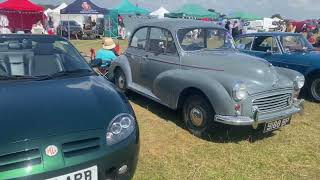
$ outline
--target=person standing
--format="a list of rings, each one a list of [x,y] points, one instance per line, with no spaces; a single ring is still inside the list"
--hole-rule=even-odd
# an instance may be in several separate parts
[[[290,32],[295,33],[296,27],[297,26],[293,26],[292,22],[288,22],[286,28],[286,32]]]
[[[239,26],[238,21],[235,21],[233,26],[232,29],[232,34],[233,38],[237,37],[239,34]]]
[[[227,21],[225,25],[225,30],[226,28],[229,32],[231,28],[231,26],[230,28],[231,22],[229,21]]]
[[[120,15],[118,15],[118,34],[120,35],[121,39],[125,39],[125,29],[124,20],[122,16]]]
[[[34,34],[45,34],[45,30],[41,22],[41,20],[38,20],[35,25],[34,23],[32,26],[31,33]]]

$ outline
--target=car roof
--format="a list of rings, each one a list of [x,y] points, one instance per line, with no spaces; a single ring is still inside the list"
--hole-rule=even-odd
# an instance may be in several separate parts
[[[57,35],[50,35],[34,34],[1,34],[0,37],[2,39],[20,39],[18,38],[24,39],[41,38],[42,40],[46,40],[46,39],[50,41],[58,40],[61,41],[67,41],[66,39]]]
[[[288,36],[293,35],[302,35],[298,33],[284,32],[258,32],[256,33],[250,33],[241,35],[238,37],[251,36],[286,36],[290,35]]]
[[[195,28],[193,27],[202,28],[216,28],[223,29],[225,28],[216,25],[211,22],[207,22],[198,20],[184,19],[150,19],[145,22],[139,25],[137,29],[147,26],[163,28],[173,31],[180,29],[189,28]]]

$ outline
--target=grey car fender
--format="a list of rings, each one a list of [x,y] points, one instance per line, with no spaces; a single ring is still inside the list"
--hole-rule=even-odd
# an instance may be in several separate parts
[[[207,74],[195,71],[189,70],[177,70],[170,70],[160,74],[156,79],[153,85],[153,92],[162,102],[166,104],[173,109],[177,109],[180,94],[187,88],[195,88],[201,91],[205,94],[212,105],[214,109],[217,114],[232,114],[234,113],[232,109],[233,105],[232,106],[233,102],[225,88],[217,80],[213,79]]]
[[[127,83],[130,84],[132,83],[132,75],[130,65],[128,60],[126,56],[125,55],[121,55],[117,57],[117,58],[112,64],[109,70],[109,74],[108,75],[109,79],[113,80],[114,78],[114,74],[116,69],[119,68],[124,72],[126,79]]]

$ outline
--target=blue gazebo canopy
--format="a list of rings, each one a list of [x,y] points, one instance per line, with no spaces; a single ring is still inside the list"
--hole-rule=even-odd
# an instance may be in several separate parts
[[[107,9],[99,7],[93,3],[89,0],[76,0],[65,8],[60,11],[61,14],[107,14],[109,11]]]

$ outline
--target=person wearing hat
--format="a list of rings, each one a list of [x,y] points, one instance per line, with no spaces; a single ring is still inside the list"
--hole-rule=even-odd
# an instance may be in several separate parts
[[[109,65],[111,61],[115,60],[116,58],[116,56],[113,49],[117,46],[116,45],[113,40],[112,38],[104,38],[102,42],[103,45],[101,49],[97,52],[96,57],[96,59],[101,59],[102,61],[102,67],[105,67]]]

